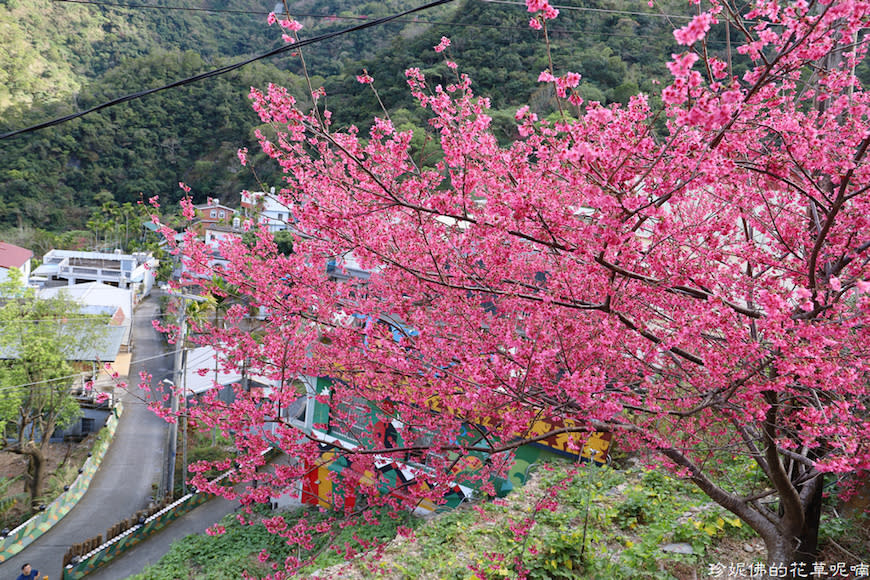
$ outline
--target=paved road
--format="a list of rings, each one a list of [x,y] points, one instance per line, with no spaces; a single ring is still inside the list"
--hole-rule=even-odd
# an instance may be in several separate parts
[[[169,551],[172,543],[190,534],[203,534],[206,529],[239,506],[238,502],[228,500],[221,498],[213,498],[180,518],[107,565],[88,575],[86,580],[120,580],[139,573],[147,566],[154,564]]]
[[[0,566],[0,580],[15,579],[23,563],[31,562],[41,575],[47,574],[51,580],[61,579],[61,565],[63,556],[71,545],[101,534],[105,535],[107,528],[148,505],[153,487],[160,479],[167,424],[148,410],[141,400],[141,393],[137,387],[131,387],[131,392],[123,394],[124,410],[115,438],[87,492],[77,506],[49,531],[20,553]],[[158,310],[158,298],[151,297],[140,304],[135,312],[133,335],[134,341],[133,361],[129,377],[133,385],[137,384],[140,371],[150,372],[156,382],[171,375],[173,359],[171,355],[159,356],[166,351],[162,336],[153,329],[151,322]],[[113,576],[116,580],[125,576]]]

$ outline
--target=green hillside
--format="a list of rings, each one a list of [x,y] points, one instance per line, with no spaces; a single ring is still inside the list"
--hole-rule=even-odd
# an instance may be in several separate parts
[[[109,199],[121,204],[157,195],[171,202],[180,198],[179,180],[191,186],[197,201],[209,195],[234,203],[240,190],[279,183],[276,167],[263,156],[254,156],[252,168],[240,168],[235,154],[238,148],[258,149],[251,135],[259,122],[246,97],[251,87],[278,81],[303,98],[308,89],[299,55],[285,53],[222,76],[144,97],[58,126],[0,141],[0,229],[26,226],[55,231],[83,228],[90,215]],[[129,8],[90,1],[0,0],[0,29],[6,37],[0,49],[0,133],[18,129],[203,72],[282,45],[280,28],[266,26],[266,13],[275,7],[269,0],[153,0],[154,8]],[[537,74],[549,65],[543,34],[530,29],[524,4],[460,0],[450,5],[307,47],[303,54],[314,87],[323,86],[337,125],[365,124],[381,110],[372,92],[354,80],[364,67],[374,76],[379,94],[401,128],[425,129],[425,111],[416,109],[405,86],[404,69],[419,65],[435,84],[450,79],[442,57],[431,50],[443,35],[453,40],[449,55],[473,79],[476,93],[491,97],[497,126],[504,141],[513,138],[512,115],[517,106],[528,101],[539,114],[553,111],[553,94],[537,83]],[[674,49],[671,22],[646,7],[618,0],[599,0],[593,3],[572,0],[550,27],[550,49],[557,74],[571,69],[584,74],[581,89],[588,101],[623,102],[640,90],[649,90],[667,73],[663,63]],[[303,23],[302,38],[341,29],[420,4],[409,0],[358,3],[347,0],[289,2],[289,11]],[[673,12],[687,14],[688,6],[673,1]],[[720,38],[710,45],[724,47]]]

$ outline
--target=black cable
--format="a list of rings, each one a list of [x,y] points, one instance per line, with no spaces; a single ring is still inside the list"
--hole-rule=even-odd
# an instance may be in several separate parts
[[[134,4],[115,2],[108,2],[93,0],[51,0],[56,2],[86,4],[126,8],[141,8],[165,10],[219,13],[245,14],[256,15],[267,15],[271,12],[265,11],[243,10],[170,6],[162,6],[150,4]],[[666,17],[690,20],[692,16],[668,14],[653,12],[645,12],[575,6],[553,5],[553,7],[566,10],[581,11],[611,14],[657,17]],[[294,11],[293,18],[303,17],[337,19],[368,20],[367,16],[345,16],[304,13],[298,13]],[[525,6],[522,2],[503,0],[479,0],[485,3]]]
[[[260,16],[271,14],[271,12],[223,9],[193,8],[161,6],[146,4],[131,4],[90,0],[51,0],[58,3],[69,3],[109,7],[135,9],[151,9],[198,12],[242,14]],[[393,22],[401,22],[414,24],[445,25],[452,27],[469,27],[528,32],[532,29],[527,25],[519,26],[511,26],[492,24],[478,23],[437,21],[429,20],[396,18]],[[548,34],[562,34],[566,35],[579,33],[590,34],[596,34],[600,36],[618,36],[634,38],[657,38],[649,35],[636,35],[616,33],[606,33],[596,30],[584,29],[572,30],[565,28],[558,28],[548,27]],[[371,19],[367,16],[341,16],[330,14],[301,13],[293,12],[292,18],[308,18],[326,20],[356,20],[367,21]]]
[[[99,104],[89,109],[0,135],[0,140],[58,125],[103,109],[141,98],[147,95],[174,88],[230,72],[257,61],[342,35],[377,26],[408,15],[453,2],[455,0],[436,0],[427,4],[396,14],[380,18],[348,28],[328,33],[282,46],[276,49],[248,59],[158,87],[123,96],[119,98]]]
[[[673,18],[687,20],[691,20],[693,16],[669,14],[656,12],[645,12],[598,8],[590,7],[561,5],[557,4],[552,4],[552,8],[567,10],[593,12],[608,14],[618,14],[636,16],[645,16],[652,17]],[[496,4],[515,5],[525,7],[526,3],[514,0],[481,0],[482,2]]]
[[[87,4],[99,6],[142,9],[140,8],[174,11],[206,12],[215,13],[245,14],[256,15],[267,15],[271,12],[265,11],[222,9],[187,7],[165,6],[161,6],[150,4],[132,4],[113,2],[103,2],[92,0],[52,0],[53,2],[68,3]]]
[[[328,33],[283,46],[263,54],[229,65],[158,87],[130,94],[95,106],[89,109],[0,135],[0,140],[58,125],[94,112],[143,97],[153,93],[181,86],[230,72],[256,61],[335,37],[387,23],[400,20],[405,16],[453,2],[455,0],[436,0],[436,1],[396,14],[369,21],[359,25]],[[250,14],[269,14],[265,12],[244,11],[239,10],[168,7],[141,4],[126,4],[106,2],[99,2],[95,0],[52,0],[56,2],[63,2],[132,8],[151,8],[175,10],[219,12]],[[472,23],[461,23],[451,22],[449,26],[468,26],[528,30],[523,27],[510,27]],[[362,16],[340,16],[309,14],[298,14],[299,17],[355,19],[367,18]],[[622,36],[634,38],[647,36],[588,31],[599,36]],[[481,0],[488,3],[520,4],[516,2],[494,0]],[[573,33],[569,30],[552,29],[550,33]],[[409,22],[417,22],[425,24],[444,24],[446,23],[412,20]],[[563,7],[581,10],[583,8]],[[611,11],[619,14],[624,11]]]
[[[260,16],[269,14],[271,12],[221,9],[173,7],[168,7],[146,4],[131,4],[111,2],[105,2],[94,0],[51,0],[58,3],[70,3],[121,8],[140,9],[150,9],[201,12],[243,14]],[[500,29],[526,32],[531,29],[527,26],[510,26],[490,24],[422,20],[417,18],[409,19],[397,18],[393,21],[416,24],[441,25],[467,27]],[[307,18],[327,20],[348,20],[367,21],[371,18],[367,16],[341,16],[329,14],[299,13],[293,11],[292,17],[297,19],[302,18]],[[566,29],[559,29],[549,28],[548,33],[571,34],[576,32]],[[282,15],[276,13],[276,17]]]

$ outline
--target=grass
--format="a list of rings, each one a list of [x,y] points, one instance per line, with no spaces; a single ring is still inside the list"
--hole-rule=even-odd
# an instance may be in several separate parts
[[[568,479],[569,466],[563,464],[541,468],[528,486],[508,498],[447,513],[417,529],[415,541],[387,551],[379,563],[356,563],[354,567],[363,578],[517,578],[523,571],[528,578],[552,579],[557,578],[670,578],[701,569],[714,539],[723,536],[750,537],[738,519],[728,517],[690,486],[659,471],[619,471],[606,467],[581,467],[573,478]],[[690,544],[693,554],[668,553],[661,550],[662,545],[676,542]]]
[[[241,578],[247,574],[259,578],[273,572],[288,557],[313,560],[300,577],[306,577],[315,570],[344,562],[344,551],[348,548],[359,550],[362,543],[385,542],[396,537],[399,526],[416,525],[411,514],[400,514],[395,518],[384,515],[377,525],[348,526],[338,530],[334,537],[327,533],[312,534],[310,547],[306,548],[271,533],[260,523],[281,514],[289,528],[304,518],[310,525],[330,521],[330,515],[314,508],[308,508],[276,514],[265,507],[257,507],[250,516],[228,515],[218,525],[225,530],[219,535],[191,535],[175,543],[167,554],[156,564],[148,567],[141,574],[131,577],[135,580],[174,580],[180,578],[211,580],[227,580]],[[329,545],[340,546],[340,550],[329,549]]]
[[[711,502],[690,483],[674,478],[662,470],[648,470],[638,467],[625,470],[581,466],[570,479],[571,464],[561,463],[539,467],[526,487],[503,499],[469,505],[421,520],[401,513],[398,520],[381,513],[376,524],[342,528],[337,537],[315,534],[309,550],[268,533],[263,526],[242,525],[232,515],[223,521],[227,533],[218,537],[192,536],[176,544],[165,558],[135,578],[139,580],[237,578],[246,573],[259,578],[272,572],[288,556],[315,557],[314,562],[297,574],[297,578],[390,579],[445,579],[518,578],[522,572],[530,579],[582,578],[587,579],[687,579],[705,576],[711,564],[750,564],[766,560],[762,541],[738,519]],[[860,517],[842,520],[829,508],[824,519],[823,556],[832,561],[844,559],[841,548],[866,562],[870,557],[870,545]],[[290,527],[303,517],[313,525],[330,517],[313,508],[282,514]],[[344,561],[344,550],[370,541],[386,542],[376,556],[365,554]],[[414,529],[413,535],[396,535],[400,525]],[[665,551],[667,544],[675,544],[686,553]],[[260,553],[271,556],[271,563],[260,562]],[[262,510],[257,517],[261,519],[276,515]],[[328,544],[341,547],[335,550],[326,548]]]

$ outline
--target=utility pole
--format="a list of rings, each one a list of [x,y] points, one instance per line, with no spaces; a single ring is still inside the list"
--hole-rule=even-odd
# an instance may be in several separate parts
[[[186,331],[186,301],[205,302],[206,298],[200,296],[185,294],[169,294],[179,299],[178,326],[179,330],[174,359],[173,381],[164,378],[164,382],[169,386],[171,399],[170,408],[172,415],[177,419],[170,424],[166,453],[165,475],[160,497],[168,496],[172,497],[174,489],[175,468],[178,440],[178,421],[183,420],[182,434],[184,438],[182,445],[182,456],[183,464],[187,466],[187,444],[186,440],[187,432],[186,375],[185,369],[186,363],[185,351]],[[179,385],[182,389],[182,397],[185,398],[183,415],[179,413],[179,404],[178,391]],[[186,482],[183,488],[186,492]]]
[[[169,447],[167,471],[167,493],[172,499],[174,492],[174,484],[178,434],[178,413],[179,403],[177,391],[182,382],[184,371],[184,353],[186,334],[186,304],[182,298],[179,302],[178,324],[179,330],[174,360],[173,385],[171,391],[171,411],[175,419],[170,425]]]
[[[188,412],[186,376],[187,378],[186,365],[187,361],[186,350],[183,353],[183,368],[185,371],[182,376],[182,403],[181,401],[182,411],[181,418],[183,422],[182,425],[182,464],[184,471],[182,479],[182,496],[187,495],[187,486],[186,477],[188,461],[188,443],[187,439],[188,429]]]

